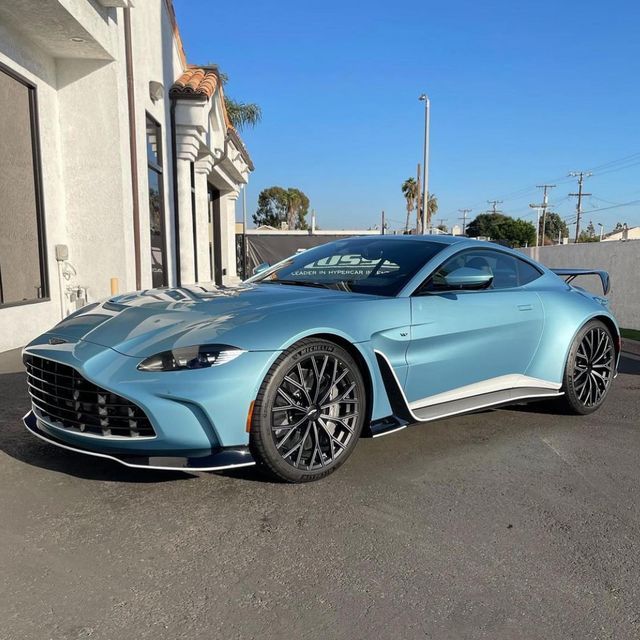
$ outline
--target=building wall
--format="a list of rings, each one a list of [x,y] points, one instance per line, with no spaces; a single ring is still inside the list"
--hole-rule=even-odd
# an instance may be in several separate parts
[[[612,310],[622,327],[640,330],[640,241],[632,240],[623,242],[585,243],[530,248],[522,250],[534,259],[551,268],[593,268],[607,271],[611,278],[611,290],[608,296]],[[603,293],[598,277],[580,277],[575,283],[596,293]]]
[[[134,226],[129,139],[128,104],[123,9],[103,6],[99,0],[48,0],[45,6],[36,0],[8,0],[0,5],[0,62],[37,87],[49,299],[28,304],[0,308],[0,352],[23,345],[76,308],[76,303],[65,294],[67,285],[86,290],[88,303],[110,296],[112,278],[116,278],[121,292],[135,289]],[[147,175],[146,114],[150,115],[162,126],[163,195],[169,284],[176,284],[172,148],[169,89],[184,70],[185,63],[168,0],[148,0],[134,3],[131,14],[139,210],[140,220],[141,287],[151,287],[151,265],[149,199]],[[235,275],[235,248],[230,241],[235,220],[235,200],[228,200],[228,194],[235,195],[235,185],[224,183],[221,217],[232,230],[224,230],[221,252],[228,275]],[[198,176],[198,222],[199,252],[200,274],[208,275],[208,224],[206,206],[206,184],[211,175]],[[69,279],[60,279],[54,246],[61,244],[69,248]],[[161,99],[151,100],[149,81],[161,82],[165,90]],[[69,36],[81,34],[83,43],[74,45]],[[181,208],[181,216],[191,217],[191,211]]]
[[[56,66],[53,58],[16,32],[10,30],[0,21],[0,62],[37,86],[38,90],[39,131],[42,163],[42,177],[48,251],[47,260],[50,300],[19,306],[0,308],[0,351],[19,346],[60,319],[60,303],[56,278],[57,268],[53,246],[66,238],[66,221],[63,182],[60,158],[60,133],[57,125],[59,117],[56,84]]]

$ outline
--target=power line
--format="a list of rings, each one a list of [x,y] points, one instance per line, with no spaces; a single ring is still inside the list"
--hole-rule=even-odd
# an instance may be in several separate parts
[[[591,173],[598,176],[617,171],[623,170],[640,164],[640,152],[635,152],[626,156],[597,165],[584,172],[585,173]],[[535,192],[536,186],[532,185],[520,188],[500,196],[503,202],[526,196],[530,193]],[[554,183],[558,186],[572,182],[571,175],[564,174],[547,180],[544,182]],[[478,207],[482,205],[484,201],[479,201],[469,205],[473,207]]]
[[[608,210],[613,209],[640,204],[640,198],[639,200],[635,200],[606,207],[602,207],[595,209],[588,210],[590,214],[595,212],[604,211]],[[590,195],[588,194],[582,194],[585,195]]]

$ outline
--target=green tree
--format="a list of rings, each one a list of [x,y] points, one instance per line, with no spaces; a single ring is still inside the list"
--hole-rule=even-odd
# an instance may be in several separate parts
[[[262,190],[258,198],[258,207],[252,221],[258,226],[266,225],[280,228],[283,222],[287,224],[288,229],[308,229],[306,218],[309,207],[309,199],[303,192],[295,188],[285,188],[276,186]]]
[[[599,239],[592,221],[591,220],[585,230],[581,231],[578,238],[578,243],[594,242],[598,242]]]
[[[405,228],[405,233],[408,233],[410,222],[410,217],[416,205],[417,193],[417,185],[416,181],[412,176],[403,182],[401,189],[402,189],[402,193],[406,200],[406,210],[407,212]]]
[[[498,213],[485,213],[479,215],[467,225],[467,235],[471,237],[477,237],[481,236],[505,242],[512,246],[516,247],[535,244],[536,234],[535,224]]]
[[[545,233],[545,237],[551,241],[550,245],[559,238],[568,237],[569,233],[568,228],[566,224],[559,214],[555,213],[548,213],[546,216]],[[540,222],[540,233],[542,233],[542,219]]]

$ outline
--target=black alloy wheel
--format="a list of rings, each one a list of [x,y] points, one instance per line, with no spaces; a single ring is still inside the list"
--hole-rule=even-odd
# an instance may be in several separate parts
[[[585,414],[591,413],[601,406],[609,392],[615,372],[616,360],[616,353],[613,337],[608,327],[600,321],[594,320],[589,322],[578,332],[570,350],[565,372],[563,389],[565,393],[564,402],[567,409],[574,413]]]
[[[251,447],[259,462],[271,473],[281,479],[291,482],[302,482],[321,478],[334,471],[351,454],[361,433],[365,414],[365,385],[357,363],[345,349],[327,340],[306,339],[284,352],[273,365],[263,384],[255,403],[251,431]]]

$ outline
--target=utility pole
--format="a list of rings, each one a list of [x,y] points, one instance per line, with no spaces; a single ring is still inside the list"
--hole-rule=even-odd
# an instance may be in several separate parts
[[[243,198],[242,202],[243,208],[243,233],[242,254],[242,258],[243,280],[247,279],[249,276],[247,269],[248,260],[247,259],[248,254],[247,239],[247,216],[246,193],[247,184],[245,184],[243,188]]]
[[[492,208],[491,213],[494,214],[498,214],[502,213],[502,211],[497,209],[497,205],[503,203],[503,201],[499,200],[489,200],[488,203]]]
[[[461,209],[457,210],[463,215],[458,219],[462,220],[463,224],[462,235],[466,235],[466,224],[468,215],[472,210],[469,208],[463,208],[465,209]]]
[[[538,210],[538,221],[536,227],[536,246],[544,245],[544,241],[546,228],[546,217],[548,205],[548,190],[555,187],[557,185],[551,185],[546,184],[542,185],[537,185],[537,188],[543,188],[543,202],[540,204],[530,204],[529,206]],[[542,211],[542,234],[540,231],[540,211]]]
[[[384,235],[385,233],[385,214],[384,209],[381,214],[381,235]]]
[[[423,230],[421,226],[421,166],[418,162],[417,169],[416,192],[416,235],[423,233]]]
[[[423,213],[422,216],[422,233],[425,234],[429,221],[428,205],[429,193],[428,185],[429,175],[428,169],[429,159],[429,148],[430,126],[430,98],[425,94],[421,94],[418,99],[425,102],[425,114],[423,156],[423,169],[422,192]]]
[[[594,174],[587,172],[579,171],[581,172],[569,172],[569,177],[578,177],[578,193],[570,193],[569,196],[573,197],[577,197],[576,213],[577,212],[575,240],[573,241],[577,244],[580,230],[580,221],[582,213],[582,197],[593,195],[589,193],[583,193],[583,186],[584,178],[589,177]]]

